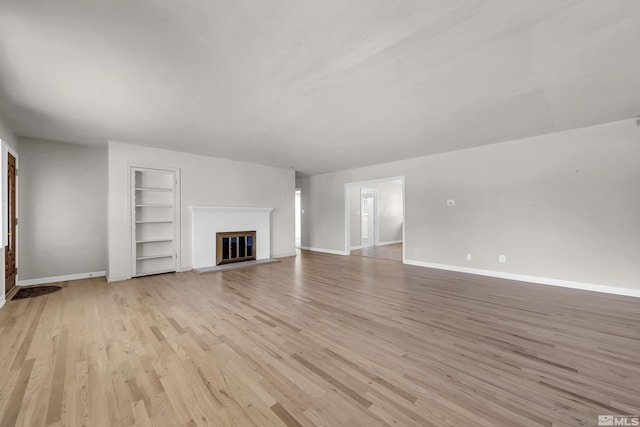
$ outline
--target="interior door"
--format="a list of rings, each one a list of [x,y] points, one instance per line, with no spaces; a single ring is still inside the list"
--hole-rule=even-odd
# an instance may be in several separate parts
[[[8,152],[7,184],[8,210],[7,221],[8,241],[5,250],[5,292],[7,293],[12,290],[15,285],[16,279],[16,255],[15,251],[16,245],[16,158]]]
[[[374,192],[362,192],[362,204],[361,208],[362,216],[361,224],[362,226],[361,243],[362,247],[371,247],[375,245],[375,223],[376,221]]]

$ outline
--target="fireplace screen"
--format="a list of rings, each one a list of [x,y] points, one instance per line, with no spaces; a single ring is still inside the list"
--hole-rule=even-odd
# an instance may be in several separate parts
[[[222,232],[216,233],[216,265],[252,260],[256,259],[255,251],[256,245],[256,231],[240,231],[238,232]]]

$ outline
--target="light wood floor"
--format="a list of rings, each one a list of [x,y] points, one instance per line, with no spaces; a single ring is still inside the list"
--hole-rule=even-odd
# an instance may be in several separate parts
[[[597,414],[640,414],[640,299],[520,283],[408,266],[369,258],[304,253],[281,262],[214,274],[169,274],[108,284],[102,278],[63,283],[65,288],[53,295],[9,302],[0,311],[0,426],[41,426],[195,425],[210,426],[367,426],[558,426],[597,425]]]
[[[389,245],[379,246],[366,247],[358,250],[352,250],[351,253],[352,256],[358,256],[374,258],[402,262],[402,250],[403,246],[402,243]]]

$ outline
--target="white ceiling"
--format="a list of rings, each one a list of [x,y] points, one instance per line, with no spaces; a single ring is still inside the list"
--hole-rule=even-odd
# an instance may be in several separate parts
[[[464,148],[637,116],[640,112],[640,1],[598,0],[392,0],[132,0],[0,0],[0,113],[18,135],[86,144],[98,144],[114,140],[294,168],[307,175]]]

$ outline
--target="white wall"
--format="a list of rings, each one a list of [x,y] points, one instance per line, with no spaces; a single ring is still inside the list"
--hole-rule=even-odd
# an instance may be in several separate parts
[[[298,182],[303,194],[303,246],[340,252],[345,251],[344,183],[405,175],[405,248],[407,260],[594,284],[640,289],[640,136],[640,128],[633,119],[596,126],[464,150],[333,173],[300,178]],[[498,263],[498,254],[507,255],[507,264]],[[446,199],[456,199],[456,207],[446,207]],[[465,260],[468,253],[472,253],[472,261]]]
[[[295,255],[294,240],[294,206],[295,172],[290,169],[283,169],[185,153],[114,142],[110,142],[108,152],[109,161],[108,218],[108,256],[108,280],[121,280],[131,277],[131,239],[129,200],[129,169],[132,164],[152,167],[181,169],[181,225],[179,270],[187,270],[192,268],[191,218],[190,205],[204,205],[275,208],[271,216],[271,257]]]
[[[361,185],[353,185],[348,187],[350,208],[349,207],[350,223],[350,248],[357,248],[361,247],[361,239],[362,235],[361,222]]]
[[[107,210],[106,196],[107,186],[107,148],[48,141],[20,138],[20,164],[18,201],[20,206],[18,239],[19,261],[19,281],[105,271],[107,258],[106,248]]]

